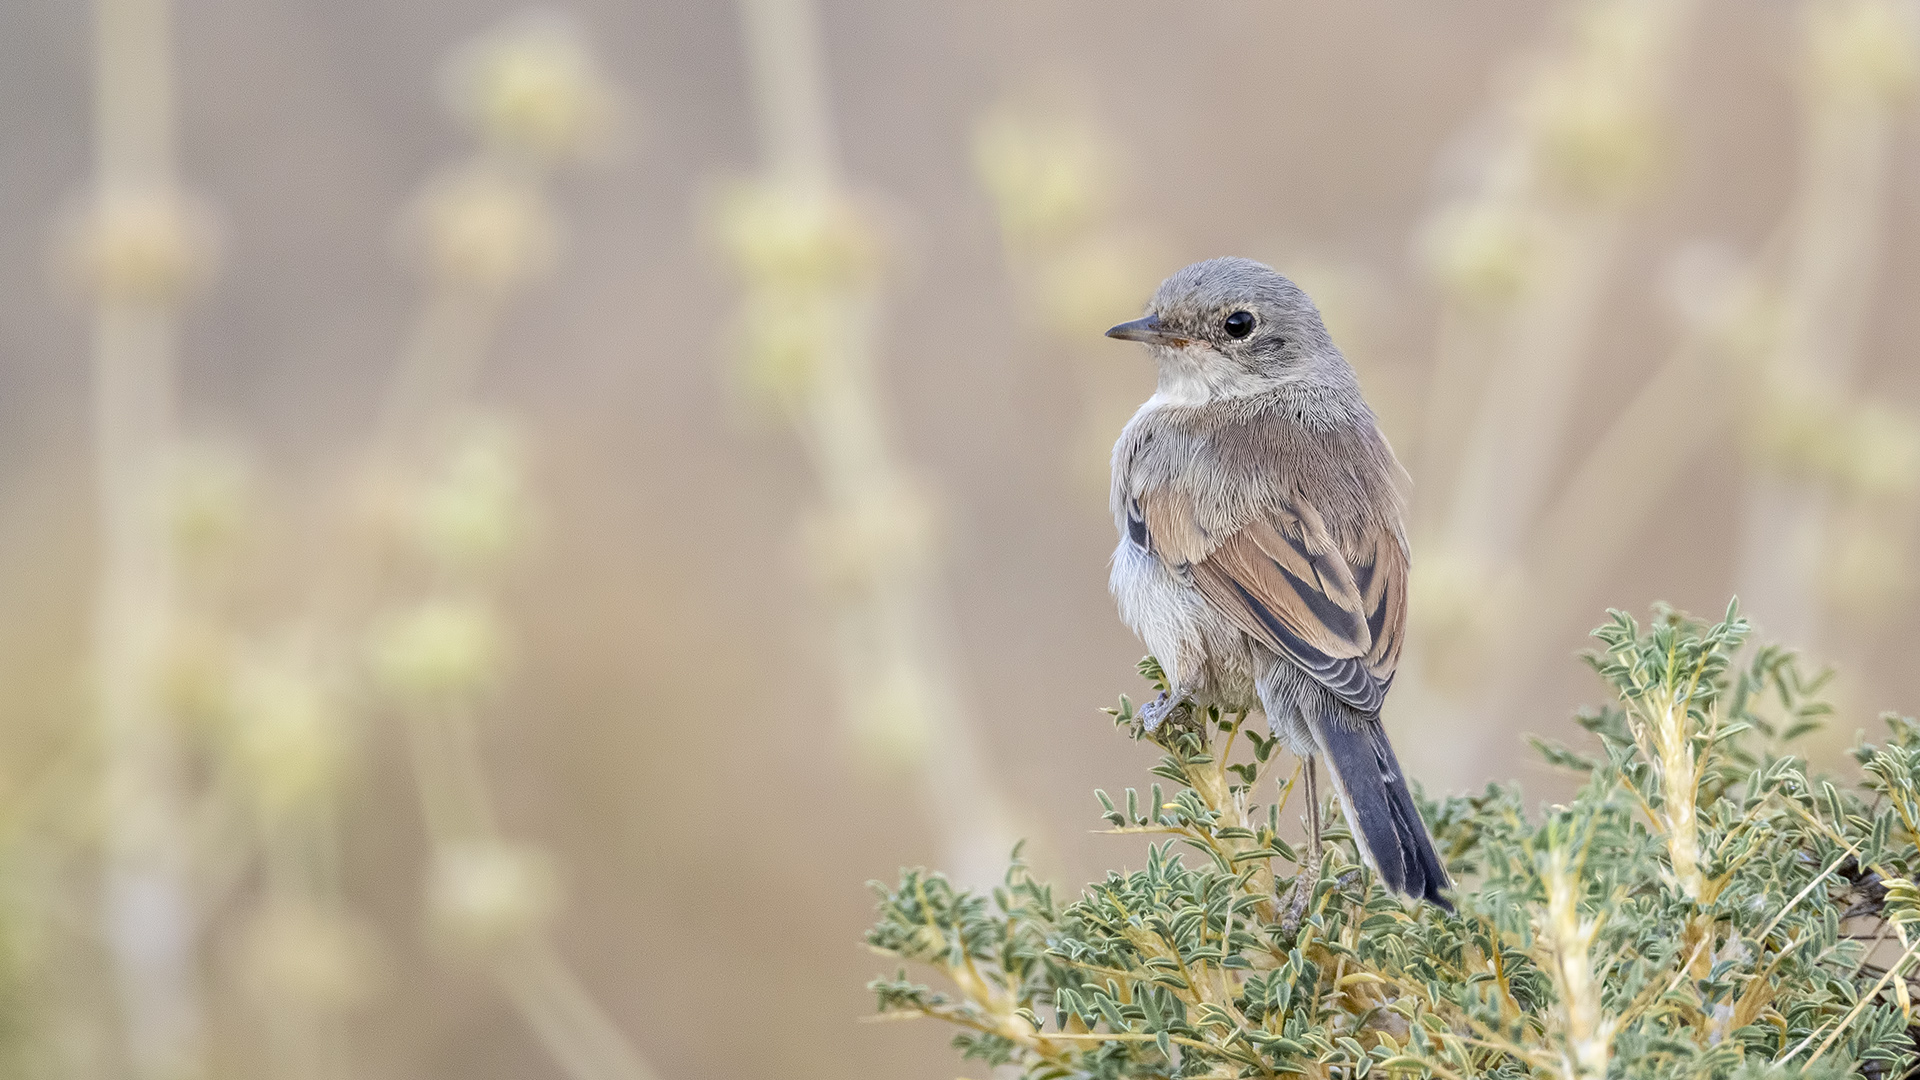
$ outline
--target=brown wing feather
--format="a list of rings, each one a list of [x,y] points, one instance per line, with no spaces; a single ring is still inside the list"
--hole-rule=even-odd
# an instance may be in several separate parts
[[[1351,706],[1364,712],[1378,711],[1397,664],[1405,617],[1406,550],[1397,531],[1375,528],[1344,552],[1313,507],[1299,499],[1213,543],[1179,500],[1160,492],[1139,499],[1153,551],[1171,564],[1190,566],[1196,586],[1246,634],[1289,658]]]
[[[1407,582],[1410,566],[1407,548],[1399,534],[1381,528],[1373,534],[1373,559],[1370,567],[1358,568],[1357,572],[1365,579],[1361,609],[1366,611],[1373,639],[1366,661],[1369,671],[1384,684],[1390,682],[1396,669],[1404,636],[1407,606]]]
[[[1148,550],[1169,565],[1193,564],[1205,559],[1215,546],[1215,542],[1199,524],[1191,506],[1163,489],[1142,494],[1134,500],[1140,511],[1149,536]]]

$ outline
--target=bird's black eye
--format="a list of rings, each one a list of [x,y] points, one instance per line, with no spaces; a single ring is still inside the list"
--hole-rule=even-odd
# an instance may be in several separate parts
[[[1224,330],[1232,338],[1239,339],[1247,337],[1254,330],[1255,320],[1253,315],[1246,311],[1235,311],[1227,316],[1223,323]]]

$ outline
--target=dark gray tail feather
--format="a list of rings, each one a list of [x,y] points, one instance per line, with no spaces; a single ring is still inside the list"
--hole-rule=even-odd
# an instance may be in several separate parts
[[[1377,718],[1362,716],[1339,704],[1329,703],[1314,731],[1354,831],[1385,884],[1396,891],[1431,902],[1446,911],[1454,910],[1439,891],[1451,884],[1425,825],[1421,820],[1396,757]]]

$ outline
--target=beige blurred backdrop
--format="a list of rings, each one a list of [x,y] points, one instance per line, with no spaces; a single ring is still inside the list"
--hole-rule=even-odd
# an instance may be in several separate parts
[[[1099,338],[1176,266],[1216,254],[1260,256],[1316,292],[1415,481],[1416,641],[1388,720],[1411,771],[1435,794],[1516,778],[1543,800],[1566,782],[1529,762],[1523,732],[1571,738],[1570,714],[1598,690],[1574,656],[1608,606],[1719,612],[1732,592],[1758,590],[1756,619],[1842,668],[1825,756],[1920,696],[1911,599],[1912,406],[1920,402],[1920,145],[1909,100],[1915,42],[1907,7],[1775,0],[1683,4],[985,2],[576,2],[561,10],[614,96],[602,145],[539,188],[555,222],[550,271],[516,283],[468,397],[510,431],[525,533],[483,582],[501,631],[487,688],[464,718],[493,807],[486,833],[542,853],[530,917],[565,973],[529,983],[487,951],[437,941],[431,904],[447,847],[421,814],[421,759],[399,707],[350,673],[331,696],[345,762],[326,778],[321,942],[262,976],[253,957],[277,848],[228,819],[214,738],[173,720],[194,1010],[202,1019],[191,1066],[211,1077],[981,1077],[931,1024],[867,1024],[866,979],[888,967],[861,947],[873,879],[1024,835],[1038,870],[1065,889],[1140,857],[1138,845],[1097,835],[1092,790],[1144,786],[1153,754],[1117,735],[1099,709],[1144,689],[1108,596],[1102,451],[1153,378],[1139,349]],[[485,137],[447,110],[446,56],[518,11],[500,3],[177,0],[173,8],[177,172],[217,234],[217,267],[178,310],[177,431],[243,476],[250,523],[214,555],[223,641],[277,640],[336,544],[316,521],[349,520],[397,360],[436,284],[408,268],[402,210]],[[115,940],[98,926],[109,844],[93,621],[99,580],[90,294],[58,283],[62,224],[93,173],[92,31],[86,4],[20,0],[0,6],[0,676],[0,779],[13,880],[9,1030],[37,1076],[132,1076]],[[728,187],[777,174],[780,80],[781,17],[816,37],[831,167],[790,189]],[[835,406],[819,369],[793,376],[752,355],[756,296],[779,311],[783,288],[859,309],[798,349],[859,349],[870,364]],[[857,267],[808,285],[754,244],[844,196]],[[883,654],[905,674],[906,721],[861,698],[844,670]],[[902,497],[834,555],[836,499],[860,511],[867,481]],[[372,600],[329,654],[350,670],[387,604]],[[905,544],[912,572],[869,581],[861,563]],[[836,458],[833,432],[871,421],[876,440]],[[1783,555],[1769,536],[1816,536]]]

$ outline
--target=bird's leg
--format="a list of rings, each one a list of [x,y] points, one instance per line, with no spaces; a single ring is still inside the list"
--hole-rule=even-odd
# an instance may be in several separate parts
[[[1319,876],[1319,857],[1321,857],[1321,840],[1319,840],[1319,759],[1309,752],[1308,759],[1308,831],[1313,835],[1309,841],[1309,848],[1313,853],[1313,869],[1315,876]]]
[[[1309,832],[1309,859],[1296,876],[1288,912],[1283,924],[1290,931],[1298,926],[1320,875],[1323,852],[1321,834],[1322,827],[1317,789],[1317,762],[1314,756],[1309,755],[1304,760],[1304,790],[1307,806],[1307,821]]]
[[[1322,837],[1321,805],[1317,792],[1317,756],[1309,755],[1305,762],[1305,792],[1307,800],[1307,812],[1310,835],[1310,857],[1315,879],[1317,880],[1323,852]]]
[[[1142,705],[1135,714],[1142,722],[1146,732],[1152,733],[1184,707],[1189,705],[1189,693],[1184,689],[1176,685],[1168,691],[1162,692],[1152,701]]]

